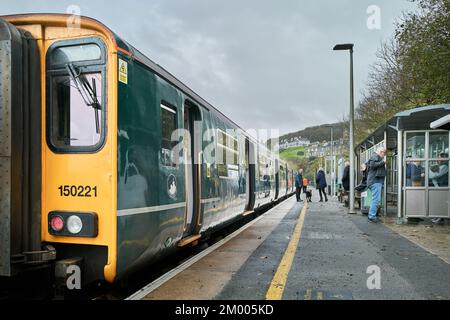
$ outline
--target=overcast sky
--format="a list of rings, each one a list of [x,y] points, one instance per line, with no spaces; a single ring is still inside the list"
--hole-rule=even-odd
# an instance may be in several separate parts
[[[415,9],[415,5],[406,0],[245,0],[168,0],[84,1],[0,0],[0,14],[36,12],[50,12],[65,13],[69,5],[79,5],[82,14],[98,19],[154,61],[160,64],[229,117],[244,128],[278,128],[283,133],[295,131],[314,125],[339,121],[349,112],[349,58],[347,52],[332,52],[335,43],[355,42],[355,101],[357,102],[366,83],[369,67],[375,60],[375,53],[381,42],[391,36],[394,30],[393,22],[405,10]],[[367,21],[371,15],[366,12],[370,5],[379,6],[381,15],[380,28],[371,30],[367,27]]]

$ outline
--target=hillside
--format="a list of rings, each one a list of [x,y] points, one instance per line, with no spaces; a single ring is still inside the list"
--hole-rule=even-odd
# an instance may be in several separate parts
[[[290,167],[296,171],[300,168],[304,168],[304,177],[311,181],[313,181],[315,177],[315,170],[319,167],[318,159],[313,160],[309,160],[309,159],[305,157],[305,154],[307,147],[295,147],[286,149],[280,152],[280,158],[286,161]]]
[[[309,127],[302,130],[284,135],[279,138],[280,143],[281,143],[287,140],[288,142],[291,138],[300,137],[310,140],[312,142],[330,140],[331,132],[331,127],[333,127],[333,131],[334,139],[342,138],[344,129],[345,129],[344,124],[342,123],[325,124],[317,126]]]
[[[302,130],[284,135],[279,137],[279,143],[281,144],[292,141],[291,139],[297,138],[297,140],[308,140],[312,143],[317,142],[329,141],[331,137],[331,127],[333,127],[333,139],[337,140],[343,137],[343,133],[346,128],[343,123],[334,123],[332,124],[325,124],[306,128]],[[308,146],[295,146],[282,149],[280,152],[280,158],[288,162],[291,168],[295,170],[302,168],[304,169],[304,176],[312,182],[315,178],[315,173],[320,164],[321,159],[309,158],[306,157]]]

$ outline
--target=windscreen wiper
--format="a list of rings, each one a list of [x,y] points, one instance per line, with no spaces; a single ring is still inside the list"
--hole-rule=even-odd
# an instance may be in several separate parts
[[[96,133],[99,134],[100,132],[99,118],[98,114],[98,110],[101,110],[101,106],[97,98],[96,85],[95,78],[92,78],[92,86],[89,82],[84,75],[82,75],[72,63],[66,64],[66,69],[72,81],[79,92],[86,105],[91,107],[95,110],[95,115]]]

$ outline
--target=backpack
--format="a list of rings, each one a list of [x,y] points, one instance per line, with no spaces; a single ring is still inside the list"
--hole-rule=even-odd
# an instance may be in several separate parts
[[[367,179],[369,166],[367,162],[365,168],[365,169],[366,170],[362,171],[362,179],[360,183],[355,188],[356,191],[363,192],[367,187]]]

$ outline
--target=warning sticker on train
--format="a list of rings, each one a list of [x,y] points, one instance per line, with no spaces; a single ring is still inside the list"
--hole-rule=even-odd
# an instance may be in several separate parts
[[[123,83],[128,84],[128,73],[127,62],[123,60],[119,59],[119,81]]]

